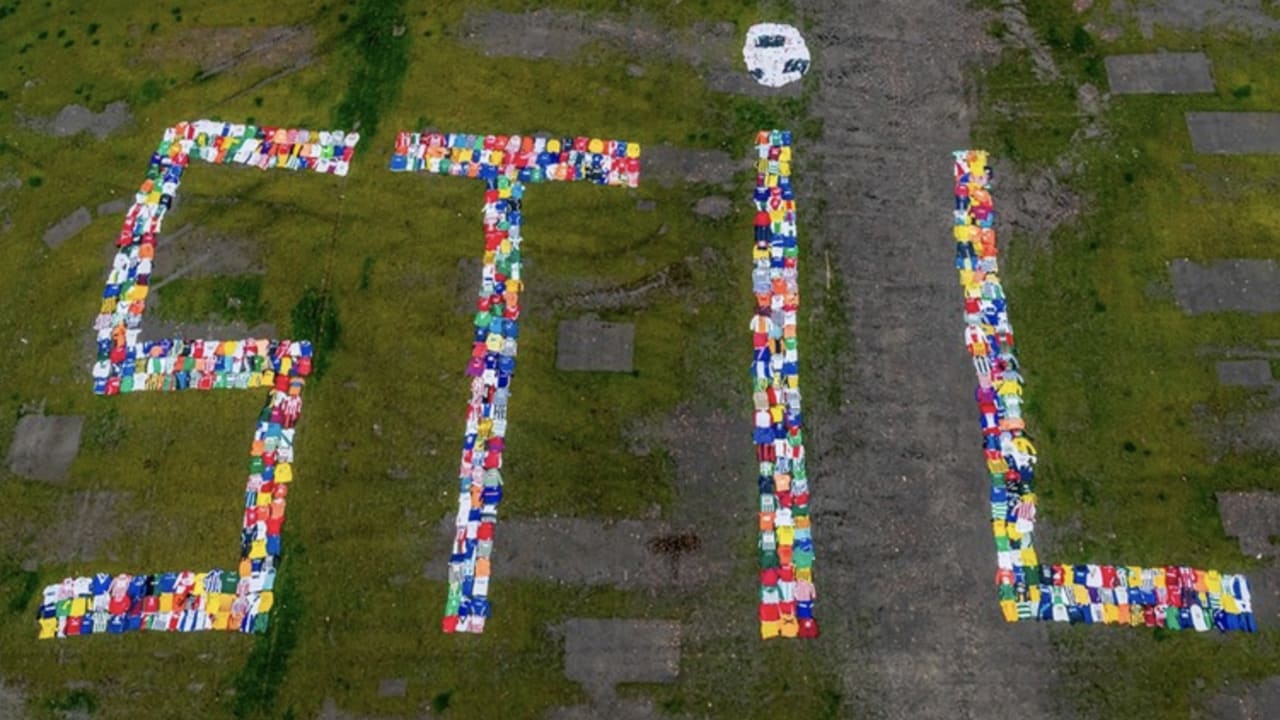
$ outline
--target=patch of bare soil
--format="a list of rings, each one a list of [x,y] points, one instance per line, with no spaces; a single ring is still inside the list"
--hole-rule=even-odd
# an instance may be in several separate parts
[[[243,66],[251,66],[278,69],[309,65],[316,45],[315,32],[307,25],[290,26],[199,28],[182,33],[170,41],[152,46],[147,53],[147,58],[156,61],[190,60],[199,64],[201,80]]]
[[[227,276],[265,273],[261,243],[250,238],[192,225],[186,225],[174,232],[160,237],[153,266],[153,276],[158,280],[154,289],[167,282],[182,276],[194,277]]]
[[[136,529],[137,522],[129,521],[128,529],[116,509],[118,505],[127,505],[126,494],[110,491],[78,491],[64,496],[59,505],[56,517],[46,524],[34,548],[34,554],[41,563],[92,562],[102,560],[117,560],[118,558],[104,557],[102,549],[129,529]]]

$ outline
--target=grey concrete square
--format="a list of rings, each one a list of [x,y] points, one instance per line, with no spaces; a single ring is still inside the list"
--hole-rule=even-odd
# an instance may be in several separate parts
[[[1217,261],[1204,265],[1180,258],[1169,265],[1177,304],[1190,315],[1212,312],[1234,311],[1255,314],[1280,312],[1280,268],[1273,260],[1233,259]]]
[[[1217,363],[1216,368],[1219,384],[1230,386],[1257,387],[1269,385],[1273,381],[1270,362],[1266,360],[1241,360],[1237,361],[1221,361]]]
[[[83,206],[77,209],[47,229],[44,234],[43,241],[50,249],[55,249],[67,240],[74,236],[90,225],[93,220],[89,210]]]
[[[407,680],[402,678],[380,679],[378,690],[378,697],[404,697],[407,691]]]
[[[1203,154],[1235,155],[1240,154],[1280,154],[1280,113],[1250,112],[1187,112],[1186,119],[1194,151]]]
[[[7,464],[12,473],[29,478],[53,482],[64,480],[78,452],[83,426],[83,416],[58,416],[26,415],[19,420],[7,457]]]
[[[1104,58],[1112,94],[1176,94],[1213,93],[1215,88],[1211,73],[1210,61],[1202,52],[1162,53],[1114,55]]]
[[[567,320],[560,323],[558,332],[556,369],[570,371],[632,372],[633,368],[634,340],[634,325],[629,323],[609,323],[590,318],[585,318],[578,320]]]
[[[96,207],[96,213],[98,216],[122,214],[131,207],[130,200],[123,198],[102,202]]]

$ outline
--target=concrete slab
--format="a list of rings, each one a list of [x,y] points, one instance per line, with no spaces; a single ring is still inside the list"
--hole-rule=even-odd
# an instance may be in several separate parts
[[[1169,265],[1177,302],[1184,312],[1193,315],[1211,312],[1237,311],[1253,314],[1280,312],[1280,267],[1272,260],[1229,259],[1203,265],[1187,260],[1175,260]]]
[[[663,144],[644,147],[642,157],[643,166],[646,179],[668,188],[683,183],[696,183],[716,185],[726,189],[732,187],[734,173],[752,167],[748,160],[737,161],[725,151],[693,149]]]
[[[1211,73],[1210,61],[1202,52],[1164,53],[1114,55],[1104,58],[1112,94],[1174,94],[1213,93],[1215,88]]]
[[[708,196],[698,200],[694,206],[694,212],[699,216],[715,220],[724,219],[733,213],[733,203],[731,199],[721,196]]]
[[[103,202],[96,207],[96,216],[123,214],[131,205],[131,201],[123,198]]]
[[[574,585],[606,585],[628,590],[694,587],[725,578],[729,572],[717,555],[727,551],[718,542],[714,548],[706,547],[696,528],[674,529],[666,523],[636,520],[605,521],[587,518],[538,518],[501,520],[501,539],[494,556],[503,578],[542,580]],[[442,518],[437,530],[438,546],[446,548],[454,533],[454,516]],[[447,564],[433,561],[427,568],[428,578],[444,582],[447,578]]]
[[[1217,492],[1217,500],[1225,534],[1238,539],[1242,554],[1252,557],[1274,555],[1277,549],[1271,539],[1280,535],[1280,493],[1260,491],[1244,492]]]
[[[75,104],[64,106],[56,116],[49,118],[32,118],[27,120],[26,124],[37,131],[56,137],[66,137],[87,131],[102,140],[132,120],[132,115],[126,102],[122,100],[109,103],[101,113],[95,113],[85,107]]]
[[[1194,151],[1203,154],[1235,155],[1240,154],[1280,154],[1280,113],[1248,112],[1187,112],[1186,119]]]
[[[1143,37],[1149,39],[1154,38],[1157,26],[1180,30],[1198,31],[1223,29],[1245,34],[1258,39],[1280,30],[1280,19],[1272,16],[1262,0],[1163,0],[1153,3],[1112,3],[1109,11],[1121,18],[1136,18]]]
[[[662,713],[647,698],[637,700],[618,700],[607,705],[582,705],[553,708],[546,716],[546,720],[598,720],[603,717],[612,720],[661,720],[667,716]]]
[[[224,322],[217,319],[210,318],[204,320],[182,321],[169,321],[150,319],[143,322],[140,340],[147,341],[171,338],[236,339],[243,338],[266,338],[279,337],[274,324],[262,323],[251,327],[241,322]],[[148,299],[149,310],[152,304],[153,293]]]
[[[360,713],[349,712],[341,709],[333,697],[325,697],[316,720],[407,720],[406,716],[401,715],[391,716],[377,716]],[[437,717],[424,708],[419,713],[409,716],[416,719]]]
[[[1231,411],[1223,415],[1213,414],[1207,407],[1199,406],[1194,410],[1203,433],[1207,436],[1218,453],[1280,453],[1280,405],[1264,403],[1252,403],[1247,407]]]
[[[407,690],[407,680],[402,678],[380,679],[378,690],[378,697],[405,697]]]
[[[1274,561],[1248,573],[1253,603],[1254,615],[1261,632],[1270,633],[1280,628],[1280,562]],[[1271,717],[1280,717],[1279,713]]]
[[[557,346],[557,369],[567,371],[631,372],[633,368],[634,340],[634,323],[609,323],[590,318],[560,322]]]
[[[82,206],[77,209],[47,229],[44,234],[43,241],[51,249],[55,249],[67,240],[74,236],[90,225],[92,221],[92,216],[86,207]]]
[[[1217,375],[1220,384],[1229,386],[1258,387],[1270,385],[1273,380],[1270,362],[1266,360],[1237,360],[1235,361],[1221,361],[1216,364]]]
[[[615,686],[620,683],[670,683],[678,677],[680,660],[680,624],[672,621],[573,618],[553,629],[565,637],[565,676],[581,684],[591,697],[594,705],[611,703],[615,696]]]
[[[7,458],[8,468],[15,474],[33,479],[55,482],[64,481],[68,471],[78,452],[84,420],[83,416],[60,416],[26,415],[19,420]]]

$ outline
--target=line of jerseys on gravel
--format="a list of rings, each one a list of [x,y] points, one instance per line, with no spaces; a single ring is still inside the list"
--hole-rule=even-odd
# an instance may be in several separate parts
[[[797,224],[796,204],[790,180],[792,155],[790,131],[759,131],[756,140],[757,181],[753,197],[755,207],[752,284],[756,302],[750,325],[754,351],[752,370],[754,441],[759,469],[759,542],[760,582],[759,619],[762,638],[785,637],[818,637],[818,626],[812,611],[815,593],[812,575],[814,549],[810,525],[809,490],[804,451],[798,365],[797,316],[799,306]]]
[[[978,378],[975,393],[983,436],[983,447],[991,483],[991,518],[998,559],[996,581],[1002,613],[1007,621],[1032,620],[1156,627],[1175,629],[1256,631],[1248,581],[1244,576],[1180,566],[1155,567],[1085,564],[1069,565],[1041,564],[1032,542],[1035,518],[1034,470],[1037,457],[1022,416],[1023,384],[1004,292],[998,276],[998,252],[991,187],[993,174],[986,151],[958,151],[954,153],[955,202],[954,213],[955,263],[964,292],[965,341]]]
[[[104,289],[101,308],[93,327],[97,334],[97,360],[93,368],[94,392],[109,396],[132,392],[264,388],[268,399],[257,420],[251,447],[240,541],[241,557],[235,570],[190,571],[69,578],[45,588],[39,613],[40,638],[145,630],[160,631],[235,630],[258,633],[266,629],[274,600],[273,589],[292,468],[295,427],[301,413],[301,394],[313,360],[310,342],[266,339],[214,340],[170,338],[140,343],[139,337],[158,236],[187,165],[193,157],[215,164],[232,164],[346,175],[359,134],[239,125],[202,120],[180,123],[166,130],[116,239],[117,251]]]
[[[465,372],[472,380],[459,473],[458,509],[448,571],[448,591],[442,626],[445,633],[482,633],[491,612],[489,593],[494,530],[503,493],[502,462],[512,375],[515,371],[519,328],[521,280],[522,204],[526,183],[580,180],[602,185],[637,187],[639,180],[640,147],[637,143],[581,137],[552,138],[512,136],[400,132],[389,167],[395,172],[419,172],[484,180],[485,186],[483,213],[484,253],[474,322],[473,351]]]

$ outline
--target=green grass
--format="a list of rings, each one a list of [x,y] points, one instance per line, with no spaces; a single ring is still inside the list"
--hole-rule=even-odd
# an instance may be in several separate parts
[[[228,321],[239,321],[251,325],[262,322],[267,316],[267,302],[262,296],[262,277],[254,275],[244,276],[201,278],[180,278],[174,280],[156,292],[163,293],[163,302],[157,303],[155,317],[171,320],[203,319],[212,315]]]
[[[823,669],[821,650],[754,641],[752,526],[743,526],[734,585],[703,601],[508,579],[496,568],[490,631],[481,638],[446,637],[438,631],[446,551],[436,528],[455,507],[471,316],[456,311],[459,261],[480,257],[479,183],[386,173],[393,132],[430,125],[449,131],[578,133],[741,152],[758,123],[800,123],[804,100],[746,100],[711,94],[692,68],[592,47],[589,61],[494,61],[452,37],[468,4],[275,2],[269,14],[232,3],[154,7],[109,0],[98,4],[22,2],[0,24],[0,177],[26,178],[25,187],[0,194],[16,228],[0,238],[7,252],[0,302],[25,311],[0,313],[0,438],[9,438],[23,403],[45,400],[47,413],[86,415],[85,440],[65,487],[0,477],[0,676],[25,687],[28,713],[39,719],[93,706],[95,717],[178,716],[197,706],[211,717],[315,717],[327,697],[352,715],[406,715],[431,705],[453,716],[536,717],[552,706],[586,702],[583,690],[563,677],[563,645],[547,628],[567,617],[656,617],[698,623],[714,607],[733,617],[735,640],[690,640],[677,684],[625,689],[694,715],[759,717],[779,693],[814,717],[839,715],[839,681]],[[182,278],[159,289],[158,317],[268,323],[319,340],[326,372],[307,386],[277,610],[268,636],[146,636],[37,643],[33,618],[41,586],[72,573],[226,567],[235,559],[246,448],[264,397],[258,392],[94,397],[86,375],[87,333],[97,309],[119,217],[101,218],[53,252],[40,243],[40,231],[77,207],[133,194],[163,128],[197,116],[318,128],[360,122],[363,139],[347,179],[192,165],[170,230],[188,222],[259,243],[264,274],[235,278]],[[526,202],[526,295],[508,441],[504,518],[544,516],[630,517],[671,509],[673,461],[663,448],[641,457],[625,451],[624,427],[661,419],[686,397],[729,408],[746,375],[725,372],[725,357],[742,357],[742,308],[750,308],[748,216],[710,223],[693,216],[690,199],[722,189],[644,185],[637,190],[566,185],[530,187]],[[636,323],[636,373],[563,375],[553,368],[557,323],[578,313],[556,308],[555,300],[585,287],[636,284],[663,267],[688,270],[644,306],[599,313],[605,319]],[[315,62],[284,80],[270,80],[276,69],[246,65],[205,78],[184,47],[210,26],[308,23],[316,34]],[[119,530],[102,541],[95,561],[49,562],[40,537],[77,491],[117,492]],[[135,123],[109,139],[43,137],[20,123],[16,115],[49,116],[71,101],[98,111],[120,97],[129,100]],[[636,2],[661,25],[681,27],[710,16],[744,27],[781,9],[778,4]],[[379,679],[407,678],[406,698],[379,698]],[[590,13],[613,8],[612,2],[565,2]],[[398,38],[378,31],[402,15],[406,31]],[[660,212],[636,213],[639,199],[656,200]],[[521,11],[532,4],[503,1],[492,6]],[[23,561],[39,556],[36,572],[21,571]],[[630,62],[644,65],[642,78],[627,74]],[[756,654],[742,673],[743,646]],[[731,194],[746,197],[748,177]],[[336,307],[339,333],[326,317]]]
[[[1024,53],[1010,52],[982,80],[984,109],[974,139],[1029,173],[1065,158],[1084,170],[1067,181],[1082,198],[1082,216],[1044,239],[1014,235],[1003,263],[1011,310],[1029,383],[1027,410],[1040,454],[1038,483],[1044,522],[1053,529],[1054,547],[1041,554],[1056,562],[1119,562],[1135,564],[1182,564],[1246,572],[1256,567],[1223,532],[1214,493],[1225,490],[1278,489],[1275,455],[1265,453],[1223,454],[1209,441],[1209,423],[1244,407],[1245,392],[1217,385],[1212,358],[1195,352],[1200,346],[1257,347],[1280,331],[1280,317],[1224,313],[1187,317],[1174,304],[1168,269],[1169,260],[1275,256],[1273,239],[1280,226],[1271,188],[1275,159],[1198,156],[1192,153],[1183,115],[1188,110],[1280,110],[1280,84],[1275,79],[1277,43],[1217,33],[1197,35],[1160,32],[1145,41],[1132,28],[1111,44],[1079,34],[1088,17],[1074,14],[1067,3],[1030,3],[1027,13],[1064,75],[1059,83],[1039,83],[1030,75]],[[1063,690],[1081,716],[1106,716],[1126,708],[1157,705],[1170,716],[1185,717],[1192,706],[1230,684],[1274,674],[1280,651],[1275,635],[1224,638],[1060,627],[1052,635],[1058,660],[1066,669]],[[1106,88],[1096,58],[1105,53],[1157,50],[1202,49],[1212,58],[1216,95],[1114,97],[1101,119],[1104,135],[1090,142],[1076,135],[1086,122],[1076,107],[1074,88],[1085,81]]]

